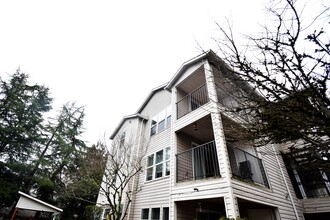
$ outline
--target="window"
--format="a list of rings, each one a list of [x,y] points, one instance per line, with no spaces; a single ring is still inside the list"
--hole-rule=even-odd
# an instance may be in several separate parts
[[[169,220],[169,208],[168,207],[164,207],[163,210],[163,216],[162,220]]]
[[[148,220],[149,218],[149,209],[142,209],[141,216],[141,220]]]
[[[158,114],[158,132],[160,132],[164,130],[165,128],[165,121],[166,113],[166,109],[162,111]]]
[[[170,174],[170,147],[167,147],[165,150],[165,176],[171,175]]]
[[[163,208],[162,219],[161,216],[161,208],[157,207],[155,208],[151,208],[151,215],[149,218],[149,209],[147,208],[142,209],[141,212],[141,220],[161,220],[159,219],[165,220],[169,220],[169,207],[165,207]]]
[[[110,208],[106,208],[104,211],[103,216],[103,220],[106,220],[108,215],[110,212]]]
[[[172,112],[171,106],[168,106],[167,108],[163,110],[152,118],[151,123],[151,129],[150,136],[152,136],[162,131],[171,126],[171,110]]]
[[[152,208],[151,211],[151,220],[160,220],[160,208]]]
[[[152,118],[151,125],[151,132],[150,136],[154,135],[155,133],[156,135],[157,123],[157,116],[156,116]]]
[[[163,173],[163,150],[159,151],[156,154],[156,169],[155,178],[157,178],[162,177]]]
[[[159,151],[154,154],[149,155],[147,159],[147,164],[146,181],[152,180],[153,178],[155,179],[170,175],[170,147],[166,147],[168,148]]]
[[[154,159],[154,155],[153,154],[149,156],[148,155],[147,164],[147,175],[146,180],[149,181],[147,180],[152,180],[153,172]]]

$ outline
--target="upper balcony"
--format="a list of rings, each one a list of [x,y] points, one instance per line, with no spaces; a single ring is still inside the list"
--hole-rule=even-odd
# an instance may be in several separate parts
[[[181,99],[176,103],[177,115],[177,119],[181,118],[182,117],[190,112],[195,110],[201,106],[205,104],[209,101],[206,84],[204,84],[202,85]]]
[[[212,116],[208,115],[184,127],[176,132],[177,147],[176,162],[176,182],[186,182],[211,178],[216,178],[221,177],[220,172],[219,160],[217,150],[218,147],[214,140],[214,134],[211,117]],[[225,132],[229,159],[233,177],[234,177],[240,180],[269,187],[264,168],[261,159],[254,155],[254,151],[253,147],[248,147],[250,144],[237,138],[241,137],[235,132],[239,132],[239,129],[236,124],[227,118],[223,116],[223,124]]]
[[[196,70],[176,86],[177,92],[176,114],[178,119],[197,109],[205,104],[209,102],[209,98],[207,90],[204,69],[202,65],[201,67]]]
[[[299,199],[315,198],[326,197],[330,198],[330,172],[322,171],[324,170],[317,168],[319,167],[314,167],[312,170],[308,169],[304,169],[305,165],[304,164],[310,162],[307,158],[305,160],[293,158],[288,154],[282,154],[283,159],[296,194]]]

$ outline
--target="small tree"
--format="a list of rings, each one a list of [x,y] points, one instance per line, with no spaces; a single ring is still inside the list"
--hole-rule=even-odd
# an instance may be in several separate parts
[[[109,205],[110,211],[107,217],[114,220],[122,220],[126,217],[134,195],[142,189],[138,185],[138,175],[142,170],[142,161],[145,155],[145,146],[140,137],[136,140],[127,138],[125,135],[120,137],[115,138],[112,142],[110,149],[107,150],[107,161],[100,189],[100,193],[104,195]]]
[[[60,203],[61,203],[64,210],[62,214],[62,219],[71,219],[74,214],[78,215],[80,219],[92,219],[91,215],[100,214],[100,208],[95,207],[99,190],[103,175],[106,163],[106,152],[105,145],[99,142],[91,147],[87,148],[87,152],[81,156],[77,162],[77,170],[69,174],[65,183],[65,190],[62,191],[59,196]]]

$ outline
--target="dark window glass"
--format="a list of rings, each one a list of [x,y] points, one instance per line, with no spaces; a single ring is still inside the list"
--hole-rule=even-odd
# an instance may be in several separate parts
[[[154,125],[156,126],[151,127],[151,132],[150,136],[152,136],[156,134],[156,127],[158,126]]]
[[[154,154],[153,154],[149,156],[148,155],[148,159],[147,166],[149,167],[153,165],[154,161]]]
[[[151,215],[151,219],[154,220],[159,220],[160,218],[160,208],[152,208]]]
[[[158,123],[158,132],[160,132],[164,130],[165,128],[165,119],[161,121]]]
[[[148,220],[149,216],[149,209],[142,209],[141,214],[141,219],[144,220]]]
[[[163,210],[163,220],[169,220],[169,208],[168,207],[164,207]]]
[[[163,164],[162,163],[158,165],[157,164],[156,169],[155,178],[157,178],[162,177],[163,169]]]
[[[170,175],[170,162],[168,162],[170,161],[166,162],[166,169],[165,174],[166,176]]]
[[[146,180],[152,180],[153,167],[149,168],[147,170],[147,175]]]
[[[163,161],[163,150],[159,151],[156,153],[156,164],[157,164]]]
[[[172,115],[168,116],[166,120],[167,120],[166,128],[167,126],[167,128],[171,126],[171,116]]]

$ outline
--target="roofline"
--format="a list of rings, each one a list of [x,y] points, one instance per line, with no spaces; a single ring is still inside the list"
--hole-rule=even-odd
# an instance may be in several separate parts
[[[143,109],[147,104],[155,93],[161,90],[164,90],[168,83],[165,83],[151,90],[151,92],[150,92],[145,100],[139,108],[138,107],[137,114],[141,113],[141,112]]]
[[[206,58],[211,54],[213,55],[215,54],[212,50],[208,50],[197,56],[183,63],[181,66],[174,75],[171,80],[170,80],[165,88],[166,90],[170,90],[175,83],[180,77],[183,72],[190,66]]]
[[[219,68],[224,71],[228,70],[232,70],[231,69],[214,51],[210,50],[209,50],[183,63],[182,65],[176,73],[168,83],[166,87],[164,88],[170,91],[173,86],[181,76],[186,69],[190,67],[190,66],[199,62],[203,60],[204,59],[208,59],[209,63],[218,67],[216,68]],[[238,76],[234,74],[230,74],[226,76],[226,77],[238,86],[237,81],[238,79],[241,83],[238,85],[241,86],[243,90],[248,91],[252,91],[254,95],[260,96],[260,94],[256,91],[247,83],[242,81],[242,79]],[[218,66],[219,64],[222,66]]]
[[[141,118],[145,120],[148,120],[148,117],[144,116],[140,114],[143,109],[147,104],[155,93],[161,90],[165,90],[164,89],[167,84],[168,83],[165,83],[151,90],[147,97],[140,107],[138,109],[136,114],[124,116],[116,128],[110,136],[110,140],[114,140],[113,139],[118,132],[119,130],[122,126],[124,122],[128,119],[134,118],[137,117]]]
[[[124,116],[116,128],[113,132],[110,137],[110,140],[113,140],[116,135],[126,120],[134,118],[137,118],[135,117],[140,118],[145,120],[149,120],[147,119],[149,118],[142,115],[137,113],[137,114],[130,115]]]
[[[20,191],[18,191],[19,194],[32,200],[36,202],[44,205],[55,210],[60,211],[58,212],[63,212],[63,210],[59,208],[45,202],[38,199],[27,194]]]

